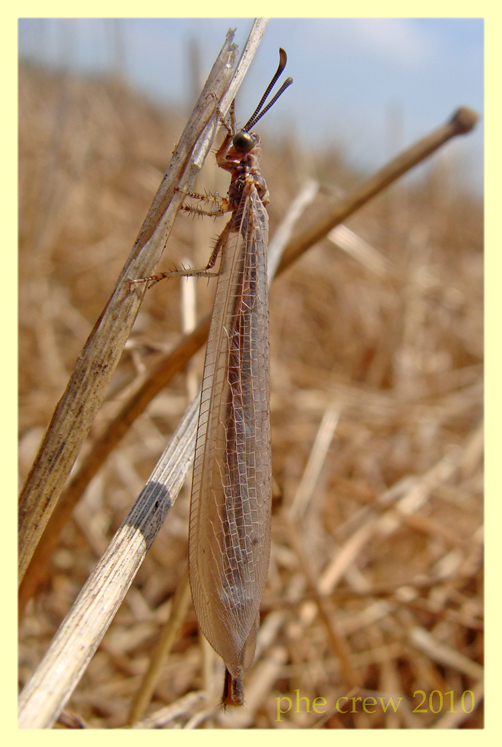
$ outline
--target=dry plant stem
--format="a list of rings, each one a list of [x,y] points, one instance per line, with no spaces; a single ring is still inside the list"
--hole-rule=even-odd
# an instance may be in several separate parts
[[[62,711],[57,720],[57,724],[67,729],[89,729],[90,727],[80,716],[74,713],[70,712]]]
[[[415,625],[409,631],[409,640],[416,649],[425,653],[430,659],[439,663],[456,669],[472,679],[482,682],[484,677],[484,668],[477,663],[471,660],[466,656],[439,641],[430,633],[422,627]]]
[[[199,691],[189,693],[175,702],[157,711],[142,721],[134,723],[133,729],[157,729],[161,728],[176,718],[189,713],[200,704],[207,700],[206,693]]]
[[[164,625],[159,639],[150,657],[150,663],[132,703],[127,722],[130,725],[139,720],[143,715],[150,702],[168,655],[189,609],[191,598],[188,574],[188,569],[186,569],[180,581],[172,602],[171,612],[168,620]]]
[[[313,180],[307,180],[298,193],[290,205],[287,214],[281,222],[269,244],[268,251],[268,272],[269,284],[277,273],[277,269],[286,245],[293,233],[299,220],[303,215],[305,210],[313,201],[319,189],[319,183]]]
[[[309,504],[313,496],[315,488],[327,456],[330,445],[340,416],[340,411],[331,405],[325,412],[314,443],[305,469],[290,507],[290,515],[292,519],[298,522],[302,519]]]
[[[477,113],[465,107],[461,107],[455,113],[449,122],[434,131],[400,154],[358,187],[326,209],[323,215],[315,224],[293,238],[287,246],[277,272],[280,273],[308,248],[325,237],[329,232],[377,194],[413,167],[430,155],[454,136],[467,133],[473,129],[478,118]]]
[[[448,713],[443,716],[434,724],[433,728],[438,729],[447,729],[458,728],[461,723],[467,719],[472,711],[467,710],[467,708],[465,713],[462,709],[458,709],[458,711],[453,713]],[[473,695],[473,707],[477,708],[480,704],[484,696],[484,686],[483,682],[479,682],[475,686],[471,688]]]
[[[193,355],[206,342],[210,321],[209,314],[201,321],[193,332],[183,337],[179,344],[155,366],[141,385],[124,404],[117,415],[108,425],[105,431],[95,442],[58,502],[30,562],[27,570],[19,589],[19,615],[22,617],[26,603],[36,592],[38,586],[43,580],[46,574],[48,565],[58,542],[60,533],[91,480],[95,476],[117,444],[140,414],[144,412],[150,402],[190,360]]]
[[[229,32],[227,38],[189,121],[129,257],[120,275],[113,293],[90,335],[78,360],[64,394],[59,402],[20,497],[19,508],[19,581],[23,576],[84,440],[100,407],[140,306],[144,291],[131,293],[127,279],[151,274],[162,254],[183,196],[175,187],[188,188],[194,176],[209,151],[218,127],[213,94],[220,101],[229,85],[236,56],[236,46],[232,43],[233,33]]]
[[[53,724],[72,693],[97,648],[134,578],[146,554],[176,499],[193,456],[195,431],[198,412],[198,398],[189,408],[172,440],[130,512],[115,535],[105,553],[86,583],[53,640],[43,660],[20,696],[19,728],[49,728]]]
[[[218,712],[219,706],[214,705],[210,707],[199,711],[194,714],[186,723],[184,727],[186,729],[195,729]],[[210,722],[208,728],[213,728],[214,724]]]
[[[284,516],[290,540],[299,560],[302,572],[304,573],[317,605],[320,616],[325,626],[330,644],[335,654],[339,659],[343,680],[347,687],[357,687],[359,683],[357,676],[351,662],[351,652],[343,633],[338,630],[332,617],[328,604],[319,592],[316,578],[304,549],[295,524],[286,512]]]

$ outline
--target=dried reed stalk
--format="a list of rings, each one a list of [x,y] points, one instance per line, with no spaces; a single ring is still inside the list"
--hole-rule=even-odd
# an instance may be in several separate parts
[[[224,113],[228,108],[256,50],[264,28],[263,22],[256,22],[232,84],[230,79],[237,52],[236,46],[232,44],[233,32],[229,33],[183,136],[128,261],[121,274],[114,293],[86,345],[65,393],[57,409],[26,484],[21,505],[24,512],[32,511],[45,526],[50,512],[40,509],[40,502],[51,486],[61,486],[66,475],[63,460],[68,471],[70,455],[74,457],[83,439],[84,421],[88,431],[98,404],[104,396],[103,382],[96,376],[82,388],[76,389],[75,383],[96,370],[97,348],[111,366],[110,357],[114,351],[114,365],[118,362],[117,339],[112,346],[114,324],[130,329],[132,323],[130,298],[125,310],[122,301],[130,293],[128,279],[151,274],[166,242],[182,197],[174,188],[186,189],[191,187],[194,174],[208,154],[218,126],[214,113],[214,93]],[[106,631],[134,576],[180,489],[191,459],[197,408],[197,400],[188,409],[166,456],[167,466],[158,466],[168,481],[160,487],[155,473],[79,596],[37,672],[21,695],[19,723],[23,728],[36,728],[54,723]],[[72,439],[64,459],[55,466],[46,456],[54,437],[60,445],[68,427],[78,430],[80,437]],[[23,522],[20,528],[21,544],[26,565],[42,529],[32,522]],[[35,501],[34,485],[45,477],[50,483],[30,508],[30,501]],[[171,465],[179,459],[183,465],[173,478]],[[72,400],[70,418],[63,403]],[[88,399],[95,405],[82,414]],[[152,245],[152,252],[141,251]],[[130,533],[128,526],[134,526],[134,534]],[[52,698],[45,697],[49,687]],[[80,640],[78,648],[71,643]],[[57,429],[65,427],[63,434]]]
[[[234,32],[229,33],[177,147],[130,255],[120,274],[113,292],[85,345],[65,391],[56,409],[20,497],[19,508],[19,578],[20,582],[53,510],[84,440],[102,403],[108,386],[138,312],[145,290],[131,292],[128,280],[152,274],[163,252],[183,196],[176,188],[189,189],[197,172],[208,154],[219,125],[215,110],[215,99],[220,102],[221,111],[226,112],[248,68],[264,29],[262,23],[255,26],[238,70],[232,78],[238,48],[232,43]]]

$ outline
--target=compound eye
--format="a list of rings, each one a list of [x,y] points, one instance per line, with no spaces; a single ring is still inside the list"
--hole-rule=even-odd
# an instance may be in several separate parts
[[[235,149],[239,152],[246,152],[252,149],[256,143],[256,140],[251,134],[244,131],[239,131],[233,138],[232,142]]]

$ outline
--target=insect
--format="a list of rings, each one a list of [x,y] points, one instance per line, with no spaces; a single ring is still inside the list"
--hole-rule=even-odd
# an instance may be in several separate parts
[[[267,263],[268,217],[265,206],[269,201],[268,189],[259,169],[260,141],[250,130],[293,81],[288,78],[266,107],[262,108],[287,62],[286,52],[280,48],[280,63],[257,108],[242,130],[235,132],[234,107],[232,103],[230,125],[219,115],[227,133],[216,155],[217,165],[231,174],[229,190],[219,209],[209,211],[183,206],[185,210],[213,216],[231,212],[231,216],[219,237],[206,267],[160,274],[143,280],[155,281],[176,275],[217,276],[217,286],[204,367],[194,463],[189,525],[189,576],[195,611],[205,637],[225,662],[226,668],[222,702],[223,706],[244,704],[243,672],[253,661],[259,620],[259,611],[269,566],[271,505],[271,462],[269,384],[268,299]],[[221,253],[218,273],[209,272]],[[197,193],[187,192],[192,198],[206,199]]]

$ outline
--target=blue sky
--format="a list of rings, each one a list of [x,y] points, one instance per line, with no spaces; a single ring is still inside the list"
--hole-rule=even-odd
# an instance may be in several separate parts
[[[446,121],[459,105],[467,105],[483,115],[483,20],[477,19],[286,19],[272,19],[237,100],[237,115],[242,123],[250,115],[277,65],[279,45],[288,50],[288,74],[294,77],[294,85],[259,126],[280,136],[281,129],[294,125],[297,134],[317,151],[330,144],[341,145],[351,162],[366,171],[374,170],[400,149]],[[163,105],[189,106],[188,46],[191,41],[199,42],[202,74],[206,75],[230,27],[237,28],[236,40],[241,50],[252,22],[248,19],[161,19],[102,20],[98,19],[28,19],[19,21],[19,53],[52,66],[101,73],[111,69],[114,52],[122,56],[130,83]],[[460,168],[464,182],[479,191],[483,180],[483,124],[482,120],[474,133],[449,143],[439,157],[454,160]],[[389,116],[395,125],[389,129]]]

